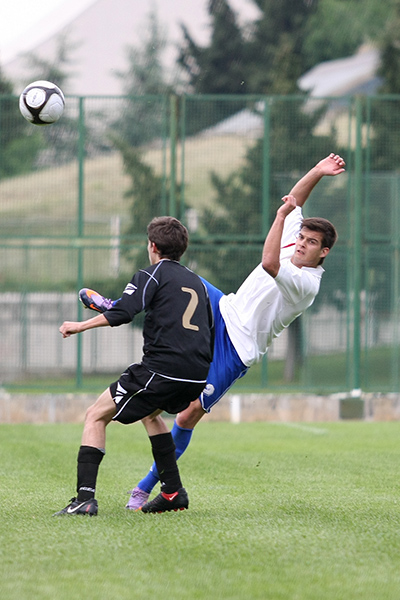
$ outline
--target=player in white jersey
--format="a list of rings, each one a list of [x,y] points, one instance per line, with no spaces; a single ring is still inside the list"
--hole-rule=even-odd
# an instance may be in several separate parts
[[[188,408],[177,415],[172,431],[178,459],[189,445],[193,430],[197,423],[240,377],[266,353],[271,343],[289,324],[312,304],[318,292],[324,270],[321,265],[336,240],[337,234],[331,222],[319,218],[303,219],[301,209],[316,184],[325,176],[334,176],[344,172],[345,162],[340,156],[333,153],[322,160],[297,182],[288,195],[284,197],[264,244],[262,261],[254,270],[235,293],[226,295],[203,279],[209,294],[214,313],[215,329],[214,357],[210,367],[206,386],[199,399],[192,402]],[[145,502],[159,478],[154,464],[149,473],[132,491],[127,508],[135,510]],[[91,290],[83,289],[80,295],[85,305],[101,312],[109,301]]]
[[[292,261],[295,240],[303,221],[301,209],[294,201],[292,210],[285,219],[282,237],[280,243],[279,271],[275,276],[270,273],[264,259],[253,271],[236,292],[220,298],[219,306],[222,317],[225,321],[229,337],[243,363],[248,367],[259,361],[267,351],[272,342],[289,324],[312,304],[319,290],[320,282],[324,269],[320,266],[296,266]],[[282,206],[280,210],[284,215],[288,207]],[[289,196],[283,199],[288,203]]]

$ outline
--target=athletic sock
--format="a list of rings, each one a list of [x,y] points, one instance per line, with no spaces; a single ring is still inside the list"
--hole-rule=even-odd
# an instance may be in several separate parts
[[[176,448],[176,458],[177,460],[184,452],[188,446],[191,440],[193,429],[181,428],[174,420],[174,423],[171,432]],[[137,487],[146,492],[150,493],[159,481],[159,478],[156,465],[153,463],[148,474],[138,483]]]
[[[171,432],[176,448],[176,460],[184,453],[190,442],[193,433],[193,429],[189,429],[183,428],[178,425],[175,420]]]
[[[145,492],[150,493],[158,482],[159,482],[159,478],[157,470],[155,463],[154,462],[147,475],[138,483],[137,487],[138,487]]]
[[[104,456],[105,450],[89,446],[80,446],[78,457],[78,464],[77,469],[78,473],[77,480],[77,499],[81,502],[94,498],[95,494],[96,483],[99,466]]]
[[[175,445],[171,433],[170,432],[152,436],[149,437],[152,447],[152,451],[160,478],[163,493],[172,494],[182,487],[182,483],[180,477],[177,465],[175,451]]]

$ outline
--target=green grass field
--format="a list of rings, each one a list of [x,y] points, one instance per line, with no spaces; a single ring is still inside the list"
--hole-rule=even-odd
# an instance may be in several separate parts
[[[1,425],[1,562],[1,600],[90,598],[94,600],[161,598],[187,599],[340,600],[397,600],[400,596],[400,558],[399,447],[400,423],[343,422],[326,424],[257,424],[202,423],[197,427],[190,450],[180,460],[182,478],[191,498],[189,511],[159,515],[147,515],[125,511],[126,494],[150,465],[150,447],[141,424],[125,427],[114,423],[109,427],[107,455],[102,463],[98,484],[99,515],[95,517],[52,517],[53,512],[63,507],[74,493],[76,457],[82,427],[78,425]]]

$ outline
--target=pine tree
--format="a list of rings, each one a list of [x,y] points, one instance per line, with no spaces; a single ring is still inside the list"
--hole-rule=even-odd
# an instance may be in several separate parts
[[[56,47],[54,56],[45,58],[30,54],[26,54],[26,59],[32,74],[33,79],[50,81],[59,87],[65,95],[68,89],[68,82],[71,75],[70,68],[73,63],[72,54],[77,45],[71,42],[68,33],[61,33],[56,40]],[[40,133],[44,140],[44,150],[39,158],[40,166],[49,166],[53,164],[59,164],[67,162],[76,156],[77,149],[76,120],[69,117],[64,113],[62,120],[62,127],[45,127],[41,128]]]
[[[208,0],[208,12],[211,18],[211,37],[210,44],[206,47],[201,47],[195,43],[186,26],[182,25],[182,29],[184,37],[184,44],[181,48],[178,62],[187,74],[191,91],[197,94],[240,94],[247,93],[246,80],[245,43],[241,30],[237,23],[236,15],[225,0]]]
[[[133,146],[139,146],[161,137],[163,130],[163,122],[165,118],[162,96],[169,94],[173,90],[166,80],[165,71],[162,62],[162,56],[167,44],[166,36],[159,22],[155,11],[151,11],[147,18],[147,25],[143,28],[146,34],[137,47],[131,46],[127,49],[128,65],[127,71],[117,73],[118,77],[122,79],[124,83],[123,88],[126,99],[121,110],[121,115],[114,124],[113,128],[117,130],[123,139]]]
[[[260,139],[248,150],[243,168],[225,178],[213,174],[212,180],[217,196],[212,210],[206,210],[201,219],[201,224],[208,234],[225,237],[231,240],[229,247],[216,245],[214,253],[197,251],[196,258],[216,285],[226,292],[234,291],[259,261],[263,239],[261,225],[264,158],[264,139]],[[256,2],[264,12],[256,24],[248,55],[248,88],[254,93],[288,95],[298,91],[297,80],[305,69],[306,60],[303,48],[307,21],[315,8],[315,2],[284,0],[277,2],[273,0],[260,1]],[[264,108],[268,105],[270,109],[269,170],[273,175],[268,192],[270,203],[269,223],[273,220],[281,196],[289,191],[293,183],[293,173],[302,174],[335,147],[333,135],[319,136],[313,134],[324,108],[312,114],[304,110],[307,95],[303,95],[303,99],[283,98],[270,104],[266,97]],[[291,381],[302,360],[301,324],[299,320],[289,329],[290,345],[296,350],[288,358],[286,376]],[[227,269],[227,264],[234,264],[236,269]],[[258,245],[253,244],[258,239]]]
[[[245,38],[237,22],[236,16],[226,0],[209,0],[208,7],[211,23],[211,37],[209,45],[204,47],[198,45],[191,36],[187,27],[182,25],[184,41],[181,47],[178,62],[187,78],[189,92],[196,94],[217,94],[242,95],[249,92],[247,84],[246,49]],[[215,102],[211,105],[199,104],[196,108],[196,112],[188,116],[187,133],[190,135],[222,120],[243,107],[245,103],[237,102],[231,110],[226,103]]]
[[[372,103],[371,122],[373,134],[371,144],[371,163],[375,170],[398,170],[400,162],[400,101],[395,98],[378,98]],[[379,94],[393,95],[400,93],[400,0],[393,0],[393,10],[392,15],[387,24],[382,36],[380,47],[381,53],[381,62],[378,74],[382,79],[382,84],[379,90]]]
[[[345,57],[354,54],[363,43],[376,43],[379,39],[390,14],[391,0],[384,2],[377,0],[320,0],[307,22],[304,43],[304,47],[306,59],[306,70],[322,62]]]
[[[28,172],[32,169],[41,145],[41,139],[34,127],[26,122],[19,112],[18,103],[18,99],[14,96],[12,83],[4,77],[0,67],[0,178],[10,177],[21,173]]]
[[[262,12],[261,17],[255,22],[254,34],[249,44],[249,88],[252,93],[271,94],[289,94],[297,91],[297,79],[306,69],[306,56],[304,50],[305,35],[309,18],[316,10],[316,0],[281,0],[277,2],[273,0],[254,0]]]
[[[145,238],[147,224],[157,215],[163,214],[163,200],[170,195],[169,182],[165,181],[163,177],[156,174],[154,168],[145,162],[139,149],[133,147],[120,138],[115,137],[113,140],[116,147],[122,154],[125,171],[130,179],[131,185],[124,195],[130,202],[129,212],[130,216],[129,223],[123,233],[125,239],[129,240],[128,244],[123,253],[129,260],[134,271],[134,264],[138,268],[148,261],[147,251],[141,240]],[[130,241],[137,239],[141,241],[137,247],[133,246]],[[180,195],[180,187],[177,185],[178,202]]]

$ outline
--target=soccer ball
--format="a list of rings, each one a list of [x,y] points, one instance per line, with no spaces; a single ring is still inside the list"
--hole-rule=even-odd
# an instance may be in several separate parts
[[[60,88],[48,81],[35,81],[27,86],[20,95],[19,102],[20,111],[23,117],[31,123],[37,125],[49,125],[59,120],[63,113],[65,106],[65,100],[64,95]]]

